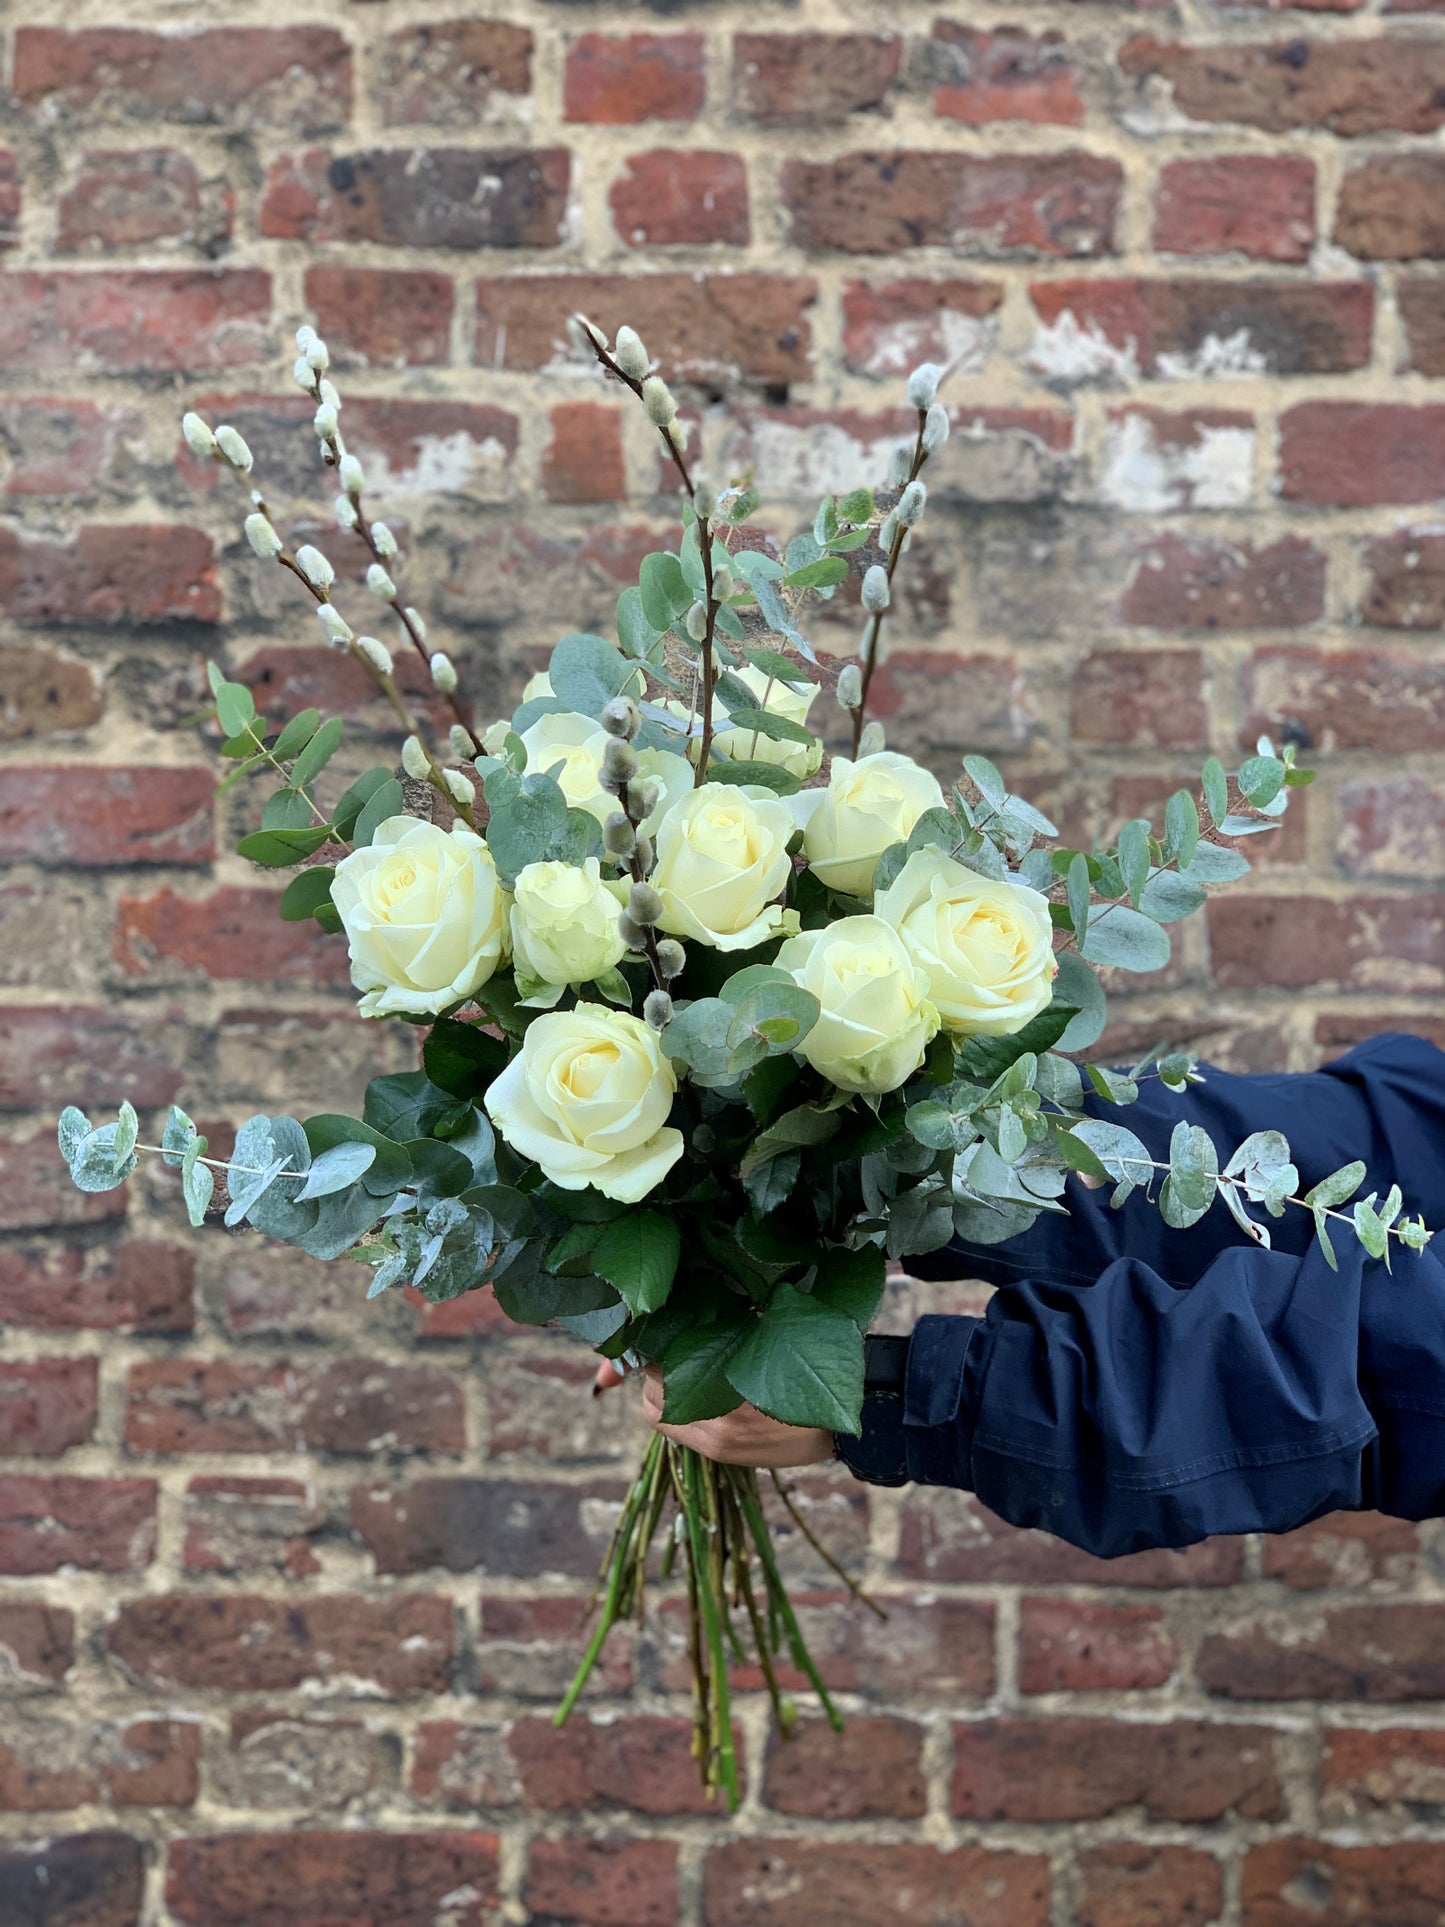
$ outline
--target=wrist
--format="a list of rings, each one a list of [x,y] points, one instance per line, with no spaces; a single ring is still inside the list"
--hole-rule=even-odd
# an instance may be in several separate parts
[[[875,1333],[865,1339],[864,1393],[859,1435],[835,1434],[835,1454],[860,1480],[877,1485],[898,1486],[909,1481],[903,1427],[909,1338]]]

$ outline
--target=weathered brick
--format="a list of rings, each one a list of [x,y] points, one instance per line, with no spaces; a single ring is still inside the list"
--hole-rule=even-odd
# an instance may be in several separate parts
[[[168,241],[188,245],[207,255],[221,252],[230,240],[235,195],[223,182],[204,182],[190,156],[171,148],[87,152],[73,181],[57,199],[56,253],[106,253],[114,249],[151,247]]]
[[[1365,548],[1364,561],[1369,577],[1359,608],[1360,621],[1373,626],[1408,630],[1445,628],[1445,531],[1430,527],[1400,529],[1391,535],[1370,542]]]
[[[93,667],[46,647],[9,641],[0,659],[0,741],[30,740],[85,729],[97,721],[103,710],[103,695]]]
[[[281,924],[276,912],[276,893],[268,889],[227,886],[201,899],[186,898],[169,889],[118,900],[113,949],[116,960],[128,974],[139,977],[199,975],[250,981],[340,985],[350,980],[344,948],[309,924]]]
[[[1344,784],[1337,795],[1339,830],[1336,842],[1336,862],[1348,875],[1416,882],[1445,879],[1445,781],[1417,773]]]
[[[8,1843],[0,1849],[0,1915],[9,1927],[140,1927],[145,1877],[145,1859],[141,1842],[121,1833],[96,1831],[52,1838],[36,1847]]]
[[[259,217],[262,236],[278,239],[454,249],[550,247],[561,242],[570,177],[570,156],[565,148],[495,150],[439,147],[381,148],[334,155],[318,148],[280,158],[269,169]]]
[[[1019,1642],[1019,1685],[1023,1693],[1038,1694],[1061,1691],[1130,1691],[1164,1686],[1172,1676],[1178,1662],[1178,1649],[1157,1606],[1096,1604],[1061,1598],[1035,1597],[1022,1600]]]
[[[76,1570],[115,1573],[145,1567],[155,1556],[157,1485],[150,1479],[91,1479],[72,1476],[35,1477],[9,1474],[0,1477],[0,1573],[30,1575]]]
[[[198,865],[208,863],[214,855],[212,810],[216,781],[208,770],[196,768],[67,766],[42,768],[0,770],[0,858],[96,868],[140,864]]]
[[[111,1722],[45,1715],[7,1719],[0,1741],[0,1810],[14,1812],[62,1811],[98,1804],[120,1807],[183,1807],[193,1804],[198,1793],[200,1734],[197,1722],[144,1717]]]
[[[930,52],[937,84],[932,95],[935,114],[973,125],[1012,121],[1080,126],[1085,112],[1080,86],[1081,70],[1063,34],[1054,30],[1033,34],[1016,27],[983,30],[943,18],[934,23]]]
[[[1365,260],[1401,260],[1445,257],[1445,158],[1430,153],[1383,156],[1347,173],[1340,189],[1333,237],[1337,245]]]
[[[614,1484],[571,1485],[440,1476],[397,1488],[376,1485],[356,1488],[352,1494],[351,1524],[382,1573],[419,1572],[435,1567],[510,1576],[530,1576],[544,1571],[591,1577],[605,1548],[622,1488]]]
[[[680,122],[693,121],[702,110],[705,95],[706,57],[704,37],[699,33],[641,33],[619,35],[587,32],[576,37],[567,47],[563,91],[563,114],[567,122],[634,125],[653,120]]]
[[[220,597],[212,539],[200,530],[183,526],[87,525],[71,539],[24,538],[8,530],[0,534],[0,608],[16,620],[36,623],[137,624],[182,621],[214,623],[220,615]]]
[[[1076,1916],[1079,1927],[1210,1927],[1221,1918],[1224,1901],[1221,1863],[1207,1852],[1179,1846],[1118,1842],[1091,1848],[1079,1853],[1080,1885]]]
[[[1077,661],[1071,686],[1071,729],[1076,742],[1174,748],[1194,748],[1207,742],[1209,729],[1202,655],[1194,650],[1098,650],[1085,652]]]
[[[1316,236],[1316,168],[1313,160],[1296,156],[1235,155],[1170,161],[1161,169],[1154,204],[1153,246],[1157,251],[1185,255],[1239,254],[1254,260],[1297,263],[1308,261]]]
[[[1425,502],[1445,493],[1445,403],[1415,407],[1406,403],[1321,401],[1299,404],[1280,418],[1279,492],[1288,500],[1339,506]]]
[[[0,1601],[0,1693],[9,1699],[20,1693],[47,1690],[63,1682],[75,1661],[75,1636],[74,1615],[68,1608],[43,1602],[16,1598]]]
[[[1199,46],[1165,43],[1144,34],[1125,43],[1118,56],[1122,73],[1135,80],[1141,101],[1146,101],[1152,85],[1164,84],[1177,111],[1194,122],[1240,124],[1275,133],[1314,128],[1344,138],[1393,131],[1426,134],[1445,124],[1445,45],[1428,39],[1342,38]]]
[[[763,1800],[771,1810],[801,1818],[845,1820],[920,1818],[927,1810],[927,1789],[922,1760],[925,1729],[916,1723],[894,1717],[852,1717],[839,1736],[825,1719],[809,1718],[800,1722],[790,1740],[770,1736]]]
[[[193,1325],[194,1258],[186,1249],[161,1243],[136,1240],[82,1252],[73,1248],[34,1255],[14,1248],[0,1249],[0,1324],[53,1329],[96,1329],[162,1333],[188,1331]]]
[[[453,1610],[449,1600],[419,1595],[400,1595],[374,1600],[345,1595],[274,1598],[231,1594],[159,1594],[121,1603],[107,1631],[107,1649],[131,1679],[153,1686],[238,1692],[295,1691],[396,1695],[447,1690],[454,1646]]]
[[[12,150],[0,148],[0,249],[16,245],[20,239],[19,226],[21,210],[21,177],[18,159]]]
[[[1432,1927],[1445,1905],[1445,1844],[1426,1841],[1403,1841],[1373,1846],[1347,1846],[1288,1837],[1252,1846],[1244,1858],[1242,1882],[1243,1919],[1249,1927],[1325,1927],[1325,1923],[1359,1923],[1359,1927]]]
[[[85,1194],[75,1186],[57,1148],[53,1126],[22,1136],[11,1132],[0,1134],[0,1229],[25,1231],[119,1220],[127,1214],[127,1197],[123,1188]]]
[[[988,156],[923,151],[855,152],[827,161],[786,160],[781,174],[781,195],[791,219],[791,238],[797,247],[887,254],[922,245],[984,256],[1038,255],[1085,256],[1112,252],[1123,179],[1118,162],[1082,153]]]
[[[310,1543],[322,1526],[322,1514],[313,1490],[300,1480],[286,1478],[207,1476],[190,1479],[185,1493],[182,1563],[189,1571],[243,1573],[272,1570],[300,1578],[322,1570]]]
[[[125,1429],[126,1443],[133,1451],[234,1453],[306,1451],[369,1455],[379,1451],[456,1451],[466,1446],[465,1420],[461,1389],[453,1377],[440,1368],[340,1357],[313,1364],[276,1365],[225,1358],[209,1361],[187,1358],[146,1361],[131,1367]]]
[[[1091,1584],[1155,1588],[1230,1586],[1243,1575],[1243,1541],[1218,1537],[1180,1551],[1148,1551],[1102,1561],[1046,1534],[1009,1527],[973,1499],[951,1494],[942,1500],[921,1489],[909,1493],[902,1507],[899,1570],[908,1578],[930,1582],[959,1580],[972,1584]]]
[[[608,201],[615,231],[626,244],[637,247],[720,244],[745,245],[751,237],[746,163],[738,154],[691,149],[658,149],[631,155],[609,191]]]
[[[94,494],[100,485],[124,485],[130,447],[141,431],[135,410],[58,397],[11,395],[0,400],[0,493],[10,498],[61,497],[78,501]]]
[[[575,503],[622,500],[627,494],[620,411],[613,406],[583,400],[556,404],[550,411],[551,442],[543,457],[542,478],[548,500]]]
[[[546,1810],[581,1810],[619,1805],[636,1812],[659,1816],[718,1813],[717,1806],[704,1791],[692,1752],[693,1730],[691,1719],[634,1717],[598,1720],[575,1714],[564,1731],[542,1717],[514,1722],[506,1743],[522,1796],[530,1808]],[[733,1736],[740,1765],[744,1754],[740,1732]]]
[[[553,1351],[544,1355],[495,1357],[488,1373],[488,1460],[524,1455],[560,1463],[615,1458],[637,1443],[639,1420],[635,1403],[626,1398],[596,1400],[589,1396],[596,1369],[590,1357]]]
[[[1445,896],[1355,896],[1345,901],[1304,896],[1248,896],[1213,900],[1206,911],[1214,983],[1223,989],[1267,985],[1283,988],[1326,987],[1436,993],[1445,988]]]
[[[531,90],[534,37],[529,28],[498,20],[465,17],[411,25],[390,33],[382,44],[380,91],[382,118],[387,125],[423,124],[470,128],[521,101]]]
[[[414,1799],[449,1810],[466,1812],[520,1804],[523,1796],[518,1770],[508,1750],[508,1736],[502,1727],[449,1720],[424,1721],[417,1729],[409,1789]],[[534,1723],[521,1721],[516,1729],[523,1732]],[[580,1723],[575,1715],[569,1732]]]
[[[98,1410],[98,1360],[89,1358],[0,1361],[0,1457],[54,1457],[87,1440],[92,1434]]]
[[[393,368],[444,365],[450,360],[450,334],[455,291],[450,275],[438,272],[318,264],[307,268],[304,285],[306,302],[337,366],[380,366]]]
[[[1205,1689],[1221,1697],[1245,1700],[1356,1700],[1377,1703],[1441,1698],[1445,1667],[1439,1632],[1445,1612],[1435,1604],[1384,1603],[1329,1607],[1303,1621],[1278,1613],[1263,1613],[1207,1634],[1198,1652],[1197,1675]]]
[[[554,1927],[672,1927],[677,1918],[676,1846],[670,1841],[585,1836],[567,1839],[535,1840],[531,1846],[523,1898],[532,1920]]]
[[[479,1832],[301,1831],[271,1833],[241,1832],[182,1838],[171,1842],[167,1863],[166,1906],[184,1927],[297,1927],[315,1927],[350,1920],[372,1927],[409,1927],[409,1923],[445,1919],[448,1927],[488,1927],[498,1905],[498,1843],[495,1835]]]
[[[1111,410],[1099,476],[1099,494],[1104,501],[1132,513],[1155,515],[1183,510],[1246,509],[1252,504],[1257,437],[1254,418],[1244,412],[1215,409],[1168,410],[1142,407]]]
[[[227,1805],[250,1809],[304,1809],[311,1814],[346,1808],[382,1787],[388,1779],[387,1738],[370,1721],[322,1718],[255,1708],[231,1715],[228,1744],[209,1747],[206,1768],[208,1792]]]
[[[1440,281],[1424,278],[1402,277],[1397,284],[1396,300],[1405,327],[1408,349],[1406,366],[1428,376],[1445,375],[1445,303],[1440,299]]]
[[[1376,1036],[1404,1029],[1445,1051],[1445,1021],[1418,1004],[1405,1018],[1396,1013],[1356,1006],[1346,1010],[1326,1013],[1316,1019],[1313,1034],[1322,1061],[1327,1061]]]
[[[113,270],[90,272],[17,272],[0,274],[0,363],[13,371],[83,373],[197,372],[252,363],[268,346],[271,293],[270,275],[257,268],[229,269]]]
[[[61,116],[91,125],[104,118],[279,129],[291,132],[320,132],[344,125],[351,109],[351,52],[343,35],[325,26],[299,25],[285,28],[212,28],[193,32],[161,33],[123,27],[65,28],[21,26],[15,34],[13,92],[21,105],[42,113],[49,121]]]
[[[480,1630],[476,1648],[479,1690],[556,1703],[569,1685],[589,1633],[585,1599],[555,1595],[499,1597],[486,1592],[480,1601]],[[619,1625],[608,1639],[583,1695],[589,1697],[627,1692],[633,1681],[633,1644],[628,1627]]]
[[[735,34],[732,42],[734,105],[740,114],[765,126],[804,127],[836,123],[855,113],[884,110],[899,74],[903,47],[902,36],[890,33],[746,32]]]
[[[1243,690],[1246,717],[1240,741],[1251,746],[1262,729],[1279,734],[1287,726],[1293,738],[1322,751],[1360,749],[1396,752],[1427,751],[1437,748],[1445,721],[1445,665],[1425,657],[1381,650],[1318,651],[1296,648],[1258,650],[1244,668]]]
[[[1264,546],[1163,533],[1143,543],[1137,569],[1124,593],[1119,612],[1128,624],[1164,630],[1193,631],[1266,629],[1303,626],[1323,616],[1327,560],[1321,550],[1301,536],[1285,536]]]
[[[0,1005],[0,1110],[31,1110],[38,1105],[59,1110],[67,1103],[114,1108],[127,1096],[139,1107],[166,1106],[176,1097],[183,1077],[177,1062],[185,1056],[185,1039],[179,1011],[133,1012],[122,1009],[60,1004],[44,1005]]]
[[[856,280],[843,284],[843,350],[849,366],[856,372],[877,377],[904,376],[921,361],[956,362],[961,373],[980,369],[993,349],[996,315],[1003,301],[1003,288],[997,283],[960,279],[905,278],[886,281]]]
[[[967,1847],[946,1851],[924,1844],[876,1844],[751,1838],[734,1840],[707,1853],[703,1873],[705,1927],[950,1927],[964,1919],[973,1927],[1045,1927],[1050,1917],[1048,1864],[1040,1855]]]
[[[1321,1770],[1321,1815],[1327,1824],[1348,1826],[1382,1813],[1401,1820],[1437,1824],[1445,1810],[1445,1733],[1437,1728],[1383,1727],[1379,1728],[1331,1727],[1325,1728]]]

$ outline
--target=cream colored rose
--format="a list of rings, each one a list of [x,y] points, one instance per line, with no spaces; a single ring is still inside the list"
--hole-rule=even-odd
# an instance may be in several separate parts
[[[364,1016],[435,1013],[472,995],[493,974],[502,955],[505,935],[505,900],[491,855],[481,838],[458,822],[448,832],[428,822],[402,815],[383,820],[369,846],[355,850],[337,865],[331,895],[348,936],[353,984],[365,993],[359,1005]]]
[[[533,674],[525,685],[522,698],[524,702],[543,697],[550,697],[554,694],[548,671],[540,671]]]
[[[804,848],[811,869],[831,890],[864,898],[870,893],[878,856],[893,843],[906,839],[920,818],[930,809],[944,807],[943,791],[934,776],[901,753],[882,751],[854,762],[837,756],[832,761],[829,786],[812,814],[805,833]]]
[[[1050,1002],[1055,968],[1048,900],[1029,886],[1011,881],[989,881],[937,849],[921,849],[911,855],[894,881],[875,898],[875,915],[897,931],[915,962],[927,973],[944,1028],[957,1035],[1007,1035],[1019,1031]]]
[[[600,823],[616,806],[616,800],[601,789],[599,778],[601,762],[608,738],[598,722],[571,712],[556,712],[542,715],[522,733],[521,739],[527,754],[526,773],[551,771],[569,806],[591,813]]]
[[[683,1134],[667,1125],[677,1078],[656,1031],[634,1015],[595,1004],[580,1004],[570,1011],[549,1013],[531,1022],[521,1051],[492,1084],[483,1102],[504,1140],[522,1156],[533,1160],[556,1185],[573,1191],[592,1186],[610,1198],[631,1204],[640,1201],[661,1181],[683,1153]]]
[[[691,792],[664,816],[656,836],[656,865],[650,880],[663,899],[661,926],[667,933],[727,951],[750,948],[796,924],[796,917],[779,903],[792,870],[787,845],[796,828],[792,813],[778,799],[731,785],[707,783]]]
[[[821,1016],[798,1048],[801,1055],[829,1081],[846,1090],[881,1094],[898,1088],[920,1067],[928,1046],[939,1029],[939,1014],[930,998],[928,976],[918,968],[895,931],[876,916],[859,915],[802,933],[781,945],[776,962],[819,1001]]]
[[[763,762],[776,765],[803,780],[815,773],[822,761],[822,742],[803,743],[769,737],[753,730],[726,728],[727,709],[719,705],[715,725],[715,741],[722,754],[735,760]],[[816,684],[797,690],[749,664],[732,673],[757,697],[753,707],[806,727],[809,710],[818,693]]]
[[[617,888],[602,882],[598,860],[590,857],[581,866],[561,861],[535,862],[524,867],[516,878],[510,914],[512,947],[519,988],[532,993],[537,985],[551,987],[549,1002],[555,1003],[566,985],[592,982],[614,968],[627,952],[619,927],[621,903]]]

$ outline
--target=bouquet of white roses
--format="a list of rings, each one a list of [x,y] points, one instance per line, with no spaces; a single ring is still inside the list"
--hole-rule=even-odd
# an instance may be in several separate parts
[[[365,513],[361,464],[346,451],[324,343],[303,329],[295,378],[312,398],[323,459],[338,474],[337,524],[367,549],[366,585],[453,711],[449,739],[430,746],[399,695],[387,644],[356,631],[333,599],[335,568],[313,545],[289,551],[256,489],[244,527],[254,550],[298,578],[328,638],[368,668],[407,731],[400,769],[373,767],[333,798],[325,781],[343,726],[309,709],[278,726],[212,664],[215,710],[236,777],[269,774],[276,784],[240,854],[293,874],[278,909],[345,936],[362,1015],[421,1027],[420,1069],[372,1081],[361,1116],[251,1117],[224,1168],[178,1109],[147,1148],[132,1107],[98,1128],[72,1108],[60,1120],[61,1148],[84,1189],[120,1184],[148,1147],[180,1169],[192,1223],[201,1224],[225,1169],[225,1221],[370,1270],[369,1296],[408,1284],[435,1301],[488,1286],[512,1320],[563,1326],[610,1358],[660,1367],[668,1421],[714,1418],[747,1401],[784,1423],[856,1432],[863,1393],[863,1335],[881,1303],[887,1258],[1015,1235],[1061,1202],[1070,1172],[1114,1183],[1114,1202],[1154,1183],[1167,1222],[1188,1227],[1220,1196],[1256,1241],[1291,1201],[1349,1224],[1372,1252],[1425,1241],[1395,1192],[1340,1212],[1365,1175],[1352,1165],[1304,1195],[1282,1135],[1258,1132],[1225,1160],[1203,1130],[1181,1123],[1162,1166],[1124,1124],[1085,1115],[1086,1093],[1126,1106],[1147,1074],[1179,1086],[1196,1073],[1188,1056],[1154,1054],[1127,1074],[1080,1062],[1105,1027],[1098,968],[1151,972],[1169,961],[1171,925],[1248,867],[1235,842],[1275,824],[1304,773],[1265,743],[1231,779],[1215,760],[1169,802],[1162,828],[1135,819],[1107,847],[1071,850],[983,757],[964,756],[949,785],[886,745],[866,713],[901,560],[927,507],[926,469],[949,435],[932,366],[909,379],[917,432],[899,448],[887,488],[828,499],[786,547],[742,536],[758,495],[692,474],[673,398],[633,329],[615,339],[574,316],[576,345],[641,399],[684,489],[681,541],[648,557],[617,605],[616,636],[565,635],[511,717],[478,734],[448,657],[428,651],[423,618],[397,595],[392,532]],[[755,1473],[714,1464],[656,1437],[624,1502],[602,1576],[598,1622],[563,1719],[612,1624],[640,1607],[653,1546],[687,1584],[699,1753],[707,1781],[736,1800],[728,1658],[753,1652],[786,1727],[773,1660],[785,1650],[831,1709],[781,1581]],[[830,596],[858,576],[864,624],[857,661],[825,673],[803,633],[806,599]],[[186,440],[251,484],[252,456],[237,431],[186,417]],[[839,704],[852,753],[827,759],[809,720],[818,701]]]

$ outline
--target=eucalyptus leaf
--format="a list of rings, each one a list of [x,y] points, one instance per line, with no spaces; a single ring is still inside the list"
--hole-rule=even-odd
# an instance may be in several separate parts
[[[1085,962],[1137,972],[1148,972],[1164,968],[1170,960],[1171,946],[1167,932],[1150,917],[1123,904],[1094,905],[1090,914],[1087,934],[1080,948]]]
[[[400,782],[394,777],[377,787],[360,810],[351,831],[351,840],[356,848],[369,848],[381,823],[404,812],[404,793]]]
[[[310,742],[321,722],[320,711],[314,707],[304,709],[296,714],[285,724],[270,751],[277,760],[286,761],[298,755]]]
[[[331,718],[319,726],[293,764],[291,775],[292,786],[298,789],[308,787],[329,761],[340,744],[344,733],[344,724],[340,718]]]

